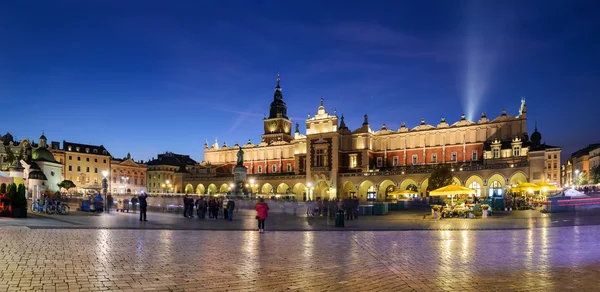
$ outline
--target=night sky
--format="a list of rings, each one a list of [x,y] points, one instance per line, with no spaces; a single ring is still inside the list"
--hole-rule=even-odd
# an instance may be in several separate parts
[[[528,106],[528,131],[533,132],[535,120],[546,144],[563,146],[563,158],[579,148],[600,140],[596,114],[600,103],[600,1],[182,1],[176,1],[3,1],[0,7],[0,133],[11,132],[16,138],[38,138],[43,129],[49,140],[105,145],[114,156],[123,157],[130,151],[134,158],[146,160],[166,151],[188,154],[198,161],[202,161],[204,141],[233,143],[260,142],[263,115],[267,114],[279,70],[288,113],[304,133],[304,118],[315,113],[323,95],[327,111],[345,115],[348,126],[353,130],[361,126],[364,113],[368,114],[371,128],[377,130],[385,122],[390,129],[398,129],[403,120],[410,129],[423,119],[436,126],[443,115],[450,124],[457,120],[463,112],[476,121],[484,110],[489,118],[498,117],[504,107],[510,115],[517,115],[521,97],[526,97]]]

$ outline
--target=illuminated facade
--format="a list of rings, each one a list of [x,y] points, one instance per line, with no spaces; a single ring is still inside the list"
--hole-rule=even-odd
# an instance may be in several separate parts
[[[159,154],[156,159],[151,160],[147,162],[147,192],[151,194],[174,193],[183,193],[181,175],[176,176],[176,174],[184,173],[197,163],[187,155],[182,155],[168,152],[163,154]]]
[[[141,162],[135,162],[129,153],[124,159],[112,158],[110,166],[111,170],[109,180],[109,189],[114,194],[138,194],[146,191],[147,166]]]
[[[371,199],[384,200],[388,192],[395,189],[417,189],[422,197],[427,195],[428,178],[434,166],[440,164],[449,164],[454,171],[455,183],[477,189],[480,194],[502,194],[511,185],[526,181],[537,182],[545,180],[560,185],[560,170],[552,164],[560,162],[560,148],[541,144],[541,134],[536,129],[529,139],[526,128],[526,105],[523,99],[518,115],[512,116],[503,110],[500,116],[489,120],[484,112],[478,122],[467,120],[463,114],[458,122],[448,123],[443,117],[435,127],[422,119],[419,125],[409,128],[402,121],[402,126],[396,130],[388,129],[384,123],[379,130],[373,130],[365,114],[362,126],[352,131],[346,124],[343,115],[339,118],[335,111],[331,114],[326,109],[322,97],[315,115],[309,115],[306,121],[306,134],[301,134],[297,123],[295,133],[291,133],[292,122],[287,116],[287,111],[278,77],[269,117],[263,120],[264,132],[260,143],[254,144],[249,141],[243,145],[236,144],[230,147],[225,143],[221,146],[216,142],[210,148],[207,142],[204,146],[204,163],[193,167],[178,175],[185,188],[200,194],[225,192],[232,181],[231,170],[236,163],[239,146],[244,150],[244,165],[248,168],[249,184],[254,194],[295,194],[298,199],[357,196],[362,200]],[[545,168],[550,163],[552,170]]]
[[[76,186],[77,193],[85,193],[91,191],[101,191],[101,183],[103,178],[102,171],[110,171],[110,165],[111,155],[103,145],[98,146],[92,145],[81,144],[63,141],[62,149],[59,142],[52,142],[50,150],[58,162],[64,161],[63,166],[63,179],[73,181]]]
[[[580,179],[583,179],[583,182],[587,181],[589,184],[590,176],[590,171],[595,167],[600,166],[600,144],[591,144],[586,147],[579,150],[572,154],[570,158],[563,164],[563,168],[565,172],[571,179],[565,181],[571,185],[576,185],[580,183]]]

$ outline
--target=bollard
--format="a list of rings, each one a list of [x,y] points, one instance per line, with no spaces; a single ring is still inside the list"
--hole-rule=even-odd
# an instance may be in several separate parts
[[[335,227],[344,227],[344,211],[341,210],[337,212],[335,222]]]

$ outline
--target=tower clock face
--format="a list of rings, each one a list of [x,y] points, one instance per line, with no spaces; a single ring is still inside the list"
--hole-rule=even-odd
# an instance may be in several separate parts
[[[276,121],[271,121],[271,127],[274,128],[278,125],[277,124]]]

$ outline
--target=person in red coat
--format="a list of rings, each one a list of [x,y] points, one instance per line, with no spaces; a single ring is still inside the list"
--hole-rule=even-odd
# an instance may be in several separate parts
[[[269,208],[267,203],[265,203],[263,198],[259,198],[259,200],[255,207],[256,211],[257,211],[257,215],[256,217],[258,221],[258,225],[259,233],[264,233],[264,231],[265,221],[268,216],[268,212]]]

